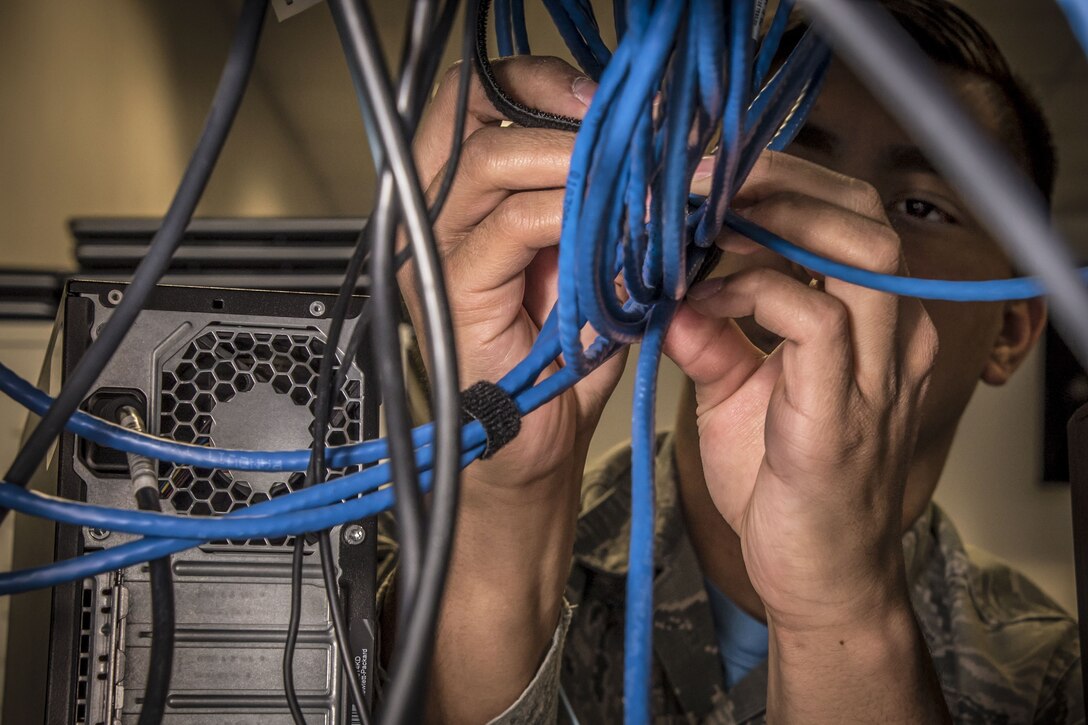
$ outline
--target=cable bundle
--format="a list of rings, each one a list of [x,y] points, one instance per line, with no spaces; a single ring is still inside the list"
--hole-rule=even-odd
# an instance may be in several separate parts
[[[211,540],[296,536],[292,573],[297,593],[304,535],[316,533],[327,592],[355,706],[363,723],[369,720],[346,644],[328,530],[395,507],[401,534],[398,647],[381,720],[406,723],[417,719],[456,515],[458,471],[485,453],[489,436],[478,420],[463,425],[452,329],[432,227],[451,185],[460,148],[471,65],[462,63],[458,116],[451,157],[435,203],[427,207],[408,151],[458,6],[457,0],[411,2],[397,79],[387,70],[367,5],[354,0],[329,0],[349,64],[379,176],[374,213],[359,238],[332,315],[326,349],[337,350],[349,298],[364,265],[369,264],[374,294],[345,349],[345,366],[337,367],[334,353],[322,357],[312,450],[273,452],[212,449],[159,439],[76,411],[164,268],[195,206],[244,91],[264,10],[262,0],[248,0],[206,130],[159,236],[113,319],[54,401],[0,365],[0,390],[43,417],[0,488],[0,506],[61,522],[143,536],[139,540],[38,568],[0,574],[0,594],[55,585],[161,558]],[[556,26],[584,71],[601,84],[582,123],[514,103],[498,85],[486,58],[487,1],[469,4],[461,40],[463,59],[473,54],[485,89],[500,110],[517,123],[578,131],[567,184],[560,250],[559,298],[528,357],[496,383],[524,416],[573,385],[623,346],[641,340],[634,415],[631,548],[627,589],[625,705],[628,722],[647,722],[652,621],[654,388],[664,334],[689,285],[716,261],[715,239],[726,224],[815,271],[898,294],[966,300],[1030,297],[1041,291],[1035,279],[959,282],[888,277],[820,259],[729,212],[731,200],[764,148],[782,149],[792,140],[817,94],[831,52],[814,32],[807,32],[775,72],[771,72],[793,3],[783,0],[757,46],[755,1],[633,0],[614,2],[617,48],[607,49],[588,1],[544,0]],[[304,489],[224,516],[207,518],[105,508],[28,492],[23,486],[62,427],[85,439],[157,460],[230,470],[307,471]],[[368,330],[384,403],[389,438],[334,448],[324,444],[332,397]],[[414,257],[425,316],[436,423],[410,429],[399,352],[395,271]],[[529,52],[522,0],[495,0],[494,14],[500,53]],[[850,46],[832,6],[859,7],[848,0],[809,0],[826,34]],[[687,194],[698,161],[712,147],[715,155],[710,194],[702,199]],[[292,686],[291,654],[299,617],[296,595],[283,671],[294,720],[303,721]],[[327,481],[327,469],[366,464],[360,472]],[[562,354],[565,365],[542,381],[538,376]],[[860,16],[857,33],[879,33],[880,27]],[[405,230],[410,246],[396,253],[397,228]],[[587,348],[581,338],[587,324],[598,336]],[[423,509],[422,494],[434,491],[429,516]]]

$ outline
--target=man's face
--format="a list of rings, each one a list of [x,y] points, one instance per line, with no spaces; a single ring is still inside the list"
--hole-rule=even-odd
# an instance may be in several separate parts
[[[807,123],[787,152],[875,186],[884,201],[888,218],[901,238],[906,263],[912,277],[966,280],[1008,277],[1011,267],[998,246],[978,224],[954,190],[933,169],[909,137],[851,73],[835,61]],[[926,306],[939,332],[940,350],[923,411],[918,453],[948,445],[958,420],[989,360],[994,342],[1001,332],[1005,309],[1002,303],[973,304],[927,301]],[[807,282],[805,272],[766,250],[743,256],[727,255],[716,274],[727,274],[756,264],[788,269]],[[974,93],[971,80],[956,76],[949,79],[978,121],[991,126],[985,94]],[[764,333],[741,324],[760,347],[773,343]]]

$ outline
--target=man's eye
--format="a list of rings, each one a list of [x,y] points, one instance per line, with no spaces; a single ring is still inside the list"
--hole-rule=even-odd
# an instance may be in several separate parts
[[[955,219],[936,205],[923,199],[913,198],[907,198],[894,203],[894,210],[898,213],[924,221],[938,223],[955,223]]]

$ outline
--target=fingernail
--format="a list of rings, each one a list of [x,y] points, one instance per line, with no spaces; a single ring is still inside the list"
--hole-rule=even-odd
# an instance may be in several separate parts
[[[725,280],[721,277],[704,280],[690,287],[687,293],[687,298],[693,300],[702,300],[713,296],[721,290]]]
[[[584,76],[580,76],[573,81],[571,89],[573,95],[584,105],[588,107],[597,89],[598,85],[591,79]]]
[[[694,181],[700,181],[708,179],[712,176],[716,160],[716,156],[705,156],[698,164],[695,169],[692,179]]]

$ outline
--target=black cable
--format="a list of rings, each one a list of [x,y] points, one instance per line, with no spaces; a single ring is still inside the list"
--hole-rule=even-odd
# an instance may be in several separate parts
[[[342,388],[354,357],[353,353],[344,354],[344,365],[335,365],[335,356],[349,303],[359,276],[368,259],[371,246],[371,223],[369,219],[356,242],[330,316],[330,324],[326,339],[326,351],[319,368],[317,398],[315,402],[314,437],[311,464],[303,483],[304,487],[323,481],[325,476],[324,441],[327,422],[333,407],[331,401]],[[293,608],[284,649],[284,685],[288,700],[297,699],[291,675],[299,625]],[[300,598],[302,574],[301,556],[293,557],[291,577],[292,602]],[[346,624],[333,618],[334,629],[346,631]],[[361,328],[366,328],[361,318],[351,339],[356,339]],[[325,593],[332,599],[339,595],[335,587]],[[409,57],[410,35],[405,44],[405,58]],[[415,18],[413,3],[413,16],[408,25],[413,27]],[[301,540],[296,540],[296,549],[302,546]],[[354,673],[354,666],[348,670],[348,677]],[[363,313],[369,312],[369,305],[364,305]],[[361,89],[361,84],[356,79],[356,87]]]
[[[319,532],[318,545],[324,585],[328,598],[329,608],[344,674],[349,690],[351,702],[358,716],[359,721],[364,725],[370,725],[371,721],[370,715],[352,657],[350,641],[339,596],[339,591],[334,568],[330,534],[328,530]]]
[[[172,673],[175,633],[175,597],[169,556],[148,561],[151,597],[152,633],[147,679],[142,706],[138,721],[139,725],[156,725],[163,721]],[[141,510],[161,512],[158,490],[146,488],[140,489],[136,496],[138,506]]]
[[[446,0],[439,16],[426,43],[427,52],[423,61],[422,77],[424,81],[420,86],[411,105],[410,116],[417,119],[421,117],[435,82],[439,65],[448,43],[457,9],[460,5],[460,0]]]
[[[391,463],[397,494],[395,499],[400,547],[398,605],[402,613],[411,610],[422,561],[423,542],[426,534],[426,519],[415,466],[415,452],[411,437],[411,418],[404,390],[398,323],[399,300],[397,295],[393,257],[397,216],[397,210],[392,177],[383,170],[372,222],[374,231],[371,241],[371,278],[370,301],[375,310],[368,317],[374,339],[375,359],[385,413]],[[412,117],[413,103],[429,80],[420,76],[421,61],[426,55],[435,3],[417,0],[412,3],[404,46],[397,97],[397,110],[406,133],[413,133],[419,119]],[[360,340],[364,325],[360,325],[355,339]],[[347,350],[346,359],[353,360],[353,351]],[[361,87],[364,83],[361,78],[355,84]]]
[[[851,0],[803,0],[817,30],[831,41],[838,53],[889,108],[941,172],[962,195],[982,224],[1002,243],[1015,264],[1042,278],[1049,292],[1058,327],[1083,366],[1088,367],[1088,291],[1078,277],[1069,251],[1051,224],[1043,196],[1006,153],[988,138],[951,94],[932,61],[879,3]]]
[[[474,57],[484,90],[492,104],[509,120],[523,126],[537,128],[546,128],[570,131],[578,131],[582,122],[574,118],[546,112],[526,106],[510,97],[500,85],[488,57],[488,41],[487,18],[491,0],[480,0],[478,6],[476,32],[476,47]]]
[[[387,165],[382,170],[373,216],[374,233],[372,237],[370,305],[374,307],[371,322],[375,366],[380,386],[394,487],[399,547],[398,582],[398,610],[402,617],[413,608],[415,593],[421,571],[427,524],[415,461],[415,448],[411,435],[412,422],[405,391],[399,330],[400,307],[393,260],[395,249],[399,206],[394,195],[394,180]],[[427,25],[433,16],[434,2],[415,0],[404,43],[405,48],[396,97],[396,112],[403,134],[411,135],[417,125],[409,113],[422,79],[417,77],[427,38]],[[366,92],[366,81],[357,73]],[[342,38],[346,49],[349,41]]]
[[[448,197],[459,162],[462,148],[471,81],[472,65],[471,61],[474,45],[476,24],[473,19],[471,3],[466,9],[462,32],[461,63],[459,69],[459,81],[457,101],[454,118],[454,127],[451,142],[451,151],[445,167],[439,189],[429,209],[429,218],[432,224],[436,221],[442,210]]]
[[[15,458],[5,477],[6,481],[25,487],[64,425],[80,405],[120,345],[136,317],[144,306],[162,275],[166,271],[210,177],[238,110],[251,72],[266,9],[266,0],[246,0],[243,7],[211,107],[198,143],[164,219],[126,289],[123,298],[88,349],[68,376],[54,403],[38,423]],[[7,514],[7,509],[0,509],[0,523]]]
[[[172,674],[175,634],[175,595],[169,556],[148,561],[151,599],[151,644],[146,685],[138,721],[138,725],[159,725],[164,717]],[[142,455],[130,453],[127,455],[135,500],[139,510],[162,513],[158,484],[157,469],[153,461]],[[139,412],[134,407],[126,406],[117,411],[120,424],[131,430],[144,433],[145,428]]]
[[[347,354],[343,365],[335,365],[335,356],[347,306],[368,251],[372,247],[370,235],[365,232],[359,238],[331,315],[330,328],[326,340],[327,353],[319,370],[318,397],[315,407],[314,452],[304,486],[324,480],[324,435],[328,418],[332,408],[331,401],[342,386],[355,355]],[[413,4],[406,41],[402,73],[402,94],[406,106],[412,97],[421,95],[417,89],[429,81],[432,76],[420,79],[416,69],[430,35],[429,28],[433,14],[433,3],[424,1]],[[326,575],[325,580],[335,630],[344,654],[348,676],[353,678],[352,685],[357,685],[351,659],[346,626],[340,614],[335,576]],[[285,685],[289,698],[293,693],[293,684],[289,675],[298,625],[292,619],[285,648]],[[293,600],[301,587],[301,561],[292,561],[292,594]],[[331,554],[331,542],[320,547],[323,571],[333,572],[327,554]],[[401,264],[408,255],[398,255],[398,260]],[[361,318],[356,330],[366,327]],[[415,508],[421,513],[422,507],[421,500]],[[447,7],[442,17],[449,15],[451,9]],[[362,88],[361,83],[356,79],[356,88]],[[329,538],[327,532],[320,539]],[[369,313],[369,304],[363,310]],[[365,719],[365,710],[360,716]],[[414,120],[408,123],[414,127]],[[368,230],[372,227],[368,220]]]
[[[397,207],[394,198],[394,183],[387,171],[382,176],[373,217],[374,231],[371,265],[370,305],[374,308],[371,320],[372,351],[381,392],[395,495],[394,504],[397,523],[398,545],[398,611],[402,616],[413,608],[416,591],[423,563],[423,548],[426,535],[426,521],[415,462],[415,449],[411,435],[412,422],[405,391],[399,331],[399,301],[392,259],[395,239]]]
[[[292,577],[290,599],[290,611],[287,637],[282,662],[282,674],[288,707],[295,725],[307,725],[298,698],[294,681],[294,670],[293,665],[301,619],[301,583],[305,538],[297,535],[293,544],[292,561]]]
[[[306,487],[325,478],[325,441],[328,421],[332,412],[331,390],[320,382],[333,378],[338,343],[351,298],[365,259],[370,226],[369,220],[357,239],[354,251],[348,263],[344,278],[330,314],[330,320],[324,351],[319,365],[318,394],[315,401],[313,431],[313,451],[302,486]],[[302,553],[293,557],[291,574],[292,610],[285,644],[283,669],[285,693],[289,704],[297,699],[293,677],[293,660],[297,644],[299,621],[295,616],[295,598],[301,599],[302,573]],[[369,723],[367,708],[349,651],[343,650],[347,668],[345,676],[348,680],[352,701],[362,723]],[[346,631],[341,608],[332,606],[339,596],[334,577],[332,590],[328,592],[333,624],[339,638],[341,628]],[[303,537],[297,537],[294,547],[303,547]],[[326,564],[323,551],[319,549],[323,570]],[[338,612],[341,616],[340,621],[334,617]]]
[[[452,325],[441,267],[422,192],[394,102],[377,35],[366,7],[344,0],[330,0],[330,7],[342,38],[353,75],[361,79],[395,185],[416,263],[414,267],[422,300],[432,382],[432,406],[435,412],[435,463],[430,527],[416,604],[407,621],[399,623],[399,649],[394,655],[392,679],[383,705],[384,721],[391,723],[417,722],[423,709],[422,688],[427,676],[439,603],[447,572],[456,517],[459,475],[460,399]]]
[[[427,214],[433,226],[445,205],[460,161],[472,74],[472,55],[475,42],[475,22],[467,11],[462,34],[462,50],[457,101],[454,113],[455,122],[451,140],[451,147],[439,188]],[[357,358],[361,342],[367,334],[372,314],[368,304],[361,312],[359,322],[353,331],[345,350],[345,360],[353,360]],[[411,246],[407,246],[398,252],[394,260],[394,267],[398,273],[411,256]],[[333,389],[340,389],[346,380],[348,367],[339,367]],[[451,0],[447,5],[457,6],[457,0]]]

